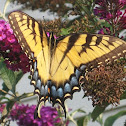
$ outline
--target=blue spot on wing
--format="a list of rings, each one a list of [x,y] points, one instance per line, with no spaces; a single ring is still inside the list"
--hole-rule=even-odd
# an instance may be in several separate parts
[[[57,96],[61,98],[63,98],[64,92],[63,94],[63,89],[61,88],[60,87],[57,91]]]
[[[42,80],[38,79],[36,85],[36,89],[37,87],[40,91],[41,87],[41,81]]]
[[[82,72],[77,69],[76,68],[75,74],[77,79],[79,79],[79,78],[82,73]]]
[[[76,77],[74,76],[73,76],[70,81],[70,85],[73,87],[78,85],[79,82],[78,81]]]
[[[38,79],[38,73],[39,72],[35,71],[32,77],[33,80],[37,81]]]
[[[64,87],[64,91],[65,95],[66,93],[70,93],[71,91],[71,87],[69,83],[66,83]]]
[[[80,68],[80,70],[84,71],[86,69],[86,65],[81,65]]]
[[[37,61],[35,61],[33,66],[34,72],[37,68]]]
[[[54,86],[52,86],[51,89],[51,94],[55,99],[57,96],[56,87]]]
[[[45,96],[48,95],[48,85],[46,85],[45,88]]]

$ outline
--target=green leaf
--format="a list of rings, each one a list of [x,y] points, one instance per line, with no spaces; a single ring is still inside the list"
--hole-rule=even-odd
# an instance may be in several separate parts
[[[15,90],[15,89],[13,85],[15,84],[16,80],[15,75],[13,71],[8,69],[3,61],[0,61],[0,76],[3,80],[8,89],[10,89],[14,94]]]
[[[25,93],[21,95],[18,97],[17,96],[17,101],[19,101],[24,98],[33,96],[35,94],[32,92],[30,93]]]
[[[7,103],[6,108],[7,112],[9,113],[11,110],[16,101],[15,100],[11,100]]]
[[[7,93],[9,90],[5,83],[3,82],[2,86],[2,90],[6,91]],[[7,94],[5,93],[1,91],[0,90],[0,95],[4,95],[3,96]]]
[[[23,74],[23,72],[21,71],[17,71],[13,72],[13,71],[8,69],[3,61],[1,61],[0,64],[0,76],[3,80],[4,81],[2,90],[6,91],[7,93],[10,89],[15,95],[15,89],[16,85],[21,78],[22,78]],[[5,93],[1,92],[0,93],[1,95],[5,95]]]
[[[22,71],[15,71],[14,73],[15,75],[15,80],[16,78],[15,83],[14,85],[16,85],[23,76],[24,75]]]
[[[80,108],[76,110],[77,112],[86,113],[83,109]]]
[[[10,99],[8,97],[2,96],[4,97],[0,97],[0,101],[4,100],[5,102],[5,99],[9,101]]]
[[[21,70],[19,71],[15,71],[14,73],[17,81],[15,82],[18,82],[22,77],[24,75],[22,71]]]
[[[99,124],[100,123],[101,126],[103,125],[103,117],[101,113],[96,120]]]
[[[61,31],[61,35],[65,35],[69,34],[69,32],[71,28],[62,28]]]
[[[114,115],[109,117],[105,120],[104,126],[112,126],[115,121],[122,116],[126,115],[126,110],[122,111],[121,111]]]
[[[91,118],[91,115],[90,114],[79,118],[77,121],[77,125],[80,126],[87,126],[88,122]]]
[[[2,117],[7,117],[11,110],[16,101],[14,100],[15,99],[11,100],[7,103],[5,108],[4,109],[2,113]]]
[[[6,116],[7,114],[7,110],[5,106],[2,113],[2,116]]]
[[[94,109],[92,113],[91,112],[91,116],[93,120],[94,122],[102,112],[103,113],[105,109],[105,108],[110,104],[106,103],[107,104],[102,107],[97,105]]]
[[[77,112],[86,113],[85,111],[79,108],[79,109],[76,110],[71,113],[71,114],[69,115],[73,117]]]
[[[77,121],[77,125],[79,126],[83,126],[84,121],[86,117],[85,116],[78,119],[80,120]],[[86,126],[86,125],[85,124],[85,126]]]
[[[121,96],[120,100],[126,99],[126,90]]]

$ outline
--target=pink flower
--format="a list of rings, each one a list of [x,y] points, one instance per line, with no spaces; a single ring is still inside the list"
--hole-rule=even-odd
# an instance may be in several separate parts
[[[4,57],[5,61],[6,64],[8,68],[15,71],[15,70],[19,70],[21,69],[24,73],[30,71],[29,59],[28,58],[24,53],[21,48],[16,38],[13,33],[13,30],[11,29],[9,24],[3,20],[0,20],[0,51],[2,56]],[[23,58],[21,58],[22,54],[23,56]],[[22,60],[23,59],[23,62]]]
[[[46,32],[48,38],[49,36],[50,38],[50,33],[48,32]],[[56,40],[58,37],[57,38],[55,34],[54,37]]]
[[[9,36],[8,35],[7,40],[11,43],[15,43],[16,41],[15,36],[13,34]]]
[[[6,38],[6,34],[1,31],[0,32],[0,41],[4,40]]]

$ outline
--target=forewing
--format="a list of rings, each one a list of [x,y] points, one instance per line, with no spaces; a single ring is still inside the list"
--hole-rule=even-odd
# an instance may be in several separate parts
[[[18,41],[22,48],[29,58],[32,58],[32,52],[34,55],[34,57],[37,57],[44,47],[47,46],[47,38],[45,33],[41,26],[37,21],[28,15],[22,12],[14,11],[16,12],[12,12],[8,17],[9,18],[9,22],[13,30],[15,35],[18,40]]]
[[[78,67],[82,64],[88,65],[86,66],[89,67],[93,67],[97,66],[101,64],[106,64],[114,61],[115,60],[121,58],[119,57],[124,57],[126,53],[126,45],[125,41],[122,40],[118,38],[106,35],[102,35],[96,34],[93,35],[89,34],[71,34],[73,35],[69,35],[61,40],[60,41],[57,46],[57,47],[60,51],[64,52],[64,55],[67,55],[71,61],[74,66]]]

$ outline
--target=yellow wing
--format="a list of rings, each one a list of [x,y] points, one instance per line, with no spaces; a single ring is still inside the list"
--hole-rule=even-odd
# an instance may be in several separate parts
[[[85,69],[82,67],[86,66],[86,69],[91,69],[89,68],[95,67],[101,64],[107,64],[116,60],[120,58],[120,57],[124,57],[126,53],[126,42],[118,38],[106,35],[92,34],[72,34],[64,37],[60,37],[57,41],[56,51],[55,52],[53,57],[52,64],[50,70],[51,76],[51,80],[54,81],[54,82],[57,87],[61,85],[63,85],[70,80],[71,75],[75,74],[76,69]]]
[[[124,57],[126,52],[126,42],[118,38],[107,35],[93,34],[71,34],[73,35],[68,35],[68,36],[60,40],[57,45],[58,50],[59,50],[64,53],[65,56],[69,57],[69,58],[74,66],[79,67],[80,67],[81,64],[84,64],[91,67],[94,67],[101,64],[106,64],[109,62],[111,62],[121,57]]]
[[[47,82],[49,79],[49,70],[50,58],[49,45],[45,31],[43,30],[41,25],[34,19],[28,15],[22,12],[16,11],[14,12],[13,12],[8,16],[9,22],[17,39],[23,50],[29,58],[31,61],[31,84],[35,86],[35,94],[36,92],[39,96],[39,101],[45,101],[47,98],[48,100],[48,87],[46,86]],[[44,87],[46,91],[41,90],[43,89]],[[43,94],[44,92],[44,96]],[[38,104],[39,106],[39,103]]]
[[[52,96],[52,101],[56,101],[53,103],[60,103],[63,107],[64,105],[64,100],[68,98],[72,98],[74,92],[76,91],[80,91],[79,79],[82,74],[85,73],[85,69],[88,69],[99,66],[101,64],[107,64],[116,60],[120,58],[121,57],[125,57],[126,51],[126,42],[118,38],[106,35],[92,34],[78,34],[74,33],[76,34],[71,34],[67,36],[63,36],[57,39],[56,51],[55,52],[53,56],[51,68],[50,67],[51,79],[52,83],[56,85],[54,89],[58,89],[55,91],[55,95],[51,94]],[[53,88],[51,92],[54,92]],[[57,91],[60,90],[59,92]]]
[[[62,36],[55,40],[54,36],[50,34],[50,38],[47,38],[46,34],[39,23],[34,19],[26,14],[21,12],[12,12],[9,16],[9,21],[14,32],[18,40],[24,51],[28,56],[31,60],[31,73],[32,77],[31,82],[35,87],[35,91],[39,96],[39,100],[37,108],[35,113],[35,117],[38,116],[40,117],[40,110],[42,102],[47,100],[49,98],[53,105],[55,105],[55,103],[59,103],[63,108],[65,112],[64,101],[68,98],[72,98],[74,91],[80,91],[79,79],[82,74],[85,73],[85,69],[90,69],[91,67],[95,67],[101,64],[106,64],[120,58],[125,56],[126,52],[126,43],[122,40],[111,36],[94,34],[95,35],[87,34],[71,34],[66,36]]]
[[[48,80],[49,74],[48,69],[49,63],[50,59],[49,61],[48,47],[48,43],[45,31],[43,30],[41,25],[34,19],[26,14],[22,12],[14,11],[16,12],[12,12],[8,17],[9,19],[9,22],[19,43],[26,54],[31,60],[40,61],[37,64],[37,68],[34,69],[37,69],[38,73],[41,78],[44,78],[44,82]],[[34,80],[30,82],[33,84],[35,84]],[[31,74],[34,74],[32,73],[36,70],[32,70]]]

